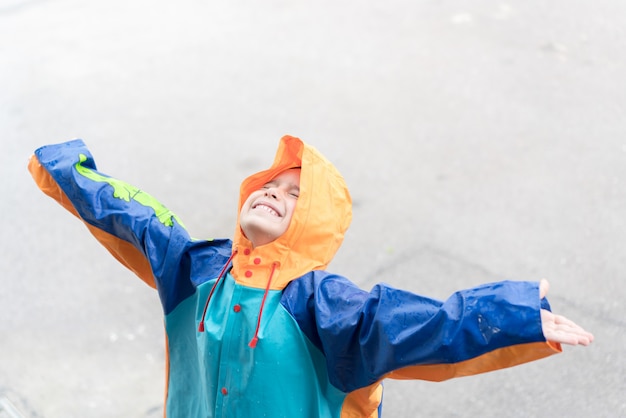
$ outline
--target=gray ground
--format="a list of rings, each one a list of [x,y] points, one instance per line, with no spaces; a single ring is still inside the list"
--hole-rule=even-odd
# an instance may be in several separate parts
[[[9,402],[25,417],[159,417],[162,413],[164,355],[161,310],[153,292],[113,260],[77,221],[36,189],[25,168],[27,158],[37,146],[81,136],[90,145],[101,170],[145,189],[178,213],[195,237],[232,236],[238,184],[247,174],[270,165],[280,135],[289,132],[315,145],[341,169],[354,195],[354,222],[331,269],[368,288],[380,281],[443,299],[455,290],[498,279],[551,279],[552,308],[595,332],[596,342],[589,348],[566,348],[562,355],[514,369],[437,384],[425,382],[387,382],[385,398],[386,417],[490,417],[626,417],[625,313],[626,213],[626,4],[615,0],[494,2],[486,1],[253,1],[41,0],[5,0],[0,3],[0,189],[4,231],[0,246],[0,417],[11,416]]]

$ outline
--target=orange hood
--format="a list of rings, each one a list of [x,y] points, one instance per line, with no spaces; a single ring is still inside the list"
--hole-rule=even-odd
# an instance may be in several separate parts
[[[319,152],[299,139],[291,136],[285,136],[281,139],[273,164],[269,169],[255,174],[244,180],[240,188],[239,213],[247,197],[283,171],[292,168],[301,167],[300,182],[300,193],[292,219],[287,231],[273,242],[253,248],[251,243],[242,233],[238,219],[234,237],[233,250],[236,254],[233,259],[233,268],[231,272],[238,283],[257,288],[265,288],[271,278],[270,289],[278,290],[283,288],[292,280],[312,270],[326,269],[341,244],[352,217],[351,206],[351,198],[344,180],[336,168]]]

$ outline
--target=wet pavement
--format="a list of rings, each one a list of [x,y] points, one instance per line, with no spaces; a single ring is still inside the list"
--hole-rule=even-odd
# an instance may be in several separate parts
[[[354,196],[354,222],[331,268],[367,288],[380,281],[442,299],[455,290],[494,280],[550,280],[552,309],[571,318],[595,333],[596,341],[590,348],[566,348],[564,354],[513,369],[441,383],[387,381],[384,406],[386,417],[543,417],[626,417],[626,305],[626,216],[626,65],[625,4],[604,0],[591,3],[531,0],[522,3],[407,1],[344,3],[332,2],[252,2],[152,1],[6,0],[0,3],[0,187],[4,232],[0,245],[0,417],[162,417],[164,362],[162,317],[155,294],[108,255],[90,236],[84,226],[36,189],[26,170],[27,157],[40,145],[81,137],[89,144],[101,170],[147,190],[180,216],[194,237],[230,237],[233,231],[238,185],[247,174],[270,165],[279,137],[288,132],[316,145],[343,173]]]

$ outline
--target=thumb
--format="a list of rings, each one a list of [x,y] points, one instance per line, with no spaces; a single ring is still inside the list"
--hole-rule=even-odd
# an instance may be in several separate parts
[[[545,298],[549,290],[550,284],[549,286],[549,282],[545,279],[541,279],[539,288],[540,292],[540,299],[541,299]]]

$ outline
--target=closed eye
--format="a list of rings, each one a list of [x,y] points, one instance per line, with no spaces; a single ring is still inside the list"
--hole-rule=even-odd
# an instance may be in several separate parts
[[[271,188],[279,188],[283,190],[289,196],[297,199],[300,194],[300,189],[298,185],[291,182],[285,181],[275,180],[271,180],[262,186],[261,186],[260,190],[267,190]]]

